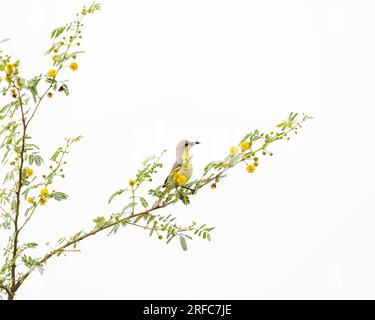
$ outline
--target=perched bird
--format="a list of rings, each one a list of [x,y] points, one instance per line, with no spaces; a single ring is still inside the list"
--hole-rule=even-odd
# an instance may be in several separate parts
[[[189,190],[193,193],[195,193],[195,190],[184,186],[190,179],[193,172],[193,168],[191,158],[189,151],[192,146],[201,143],[197,141],[195,142],[191,142],[187,140],[181,140],[178,144],[176,150],[176,161],[173,166],[170,173],[166,179],[163,187],[174,188],[181,186],[181,187]]]

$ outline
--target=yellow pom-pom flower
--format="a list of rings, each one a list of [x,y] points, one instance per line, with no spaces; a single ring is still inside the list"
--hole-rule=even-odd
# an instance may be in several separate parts
[[[249,142],[244,141],[240,143],[240,147],[242,151],[243,152],[249,149],[251,145],[250,144]]]
[[[13,98],[17,98],[17,90],[15,88],[11,88],[10,91],[11,95]]]
[[[32,168],[27,168],[26,171],[26,175],[29,177],[31,177],[33,174],[34,173]]]
[[[42,197],[47,197],[49,194],[49,192],[47,188],[42,188],[40,193]]]
[[[132,186],[134,186],[136,182],[132,179],[129,180],[129,185]]]
[[[31,203],[35,202],[34,201],[32,197],[28,197],[27,200],[27,202],[31,204]]]
[[[47,73],[48,76],[53,78],[56,77],[57,73],[58,72],[54,69],[50,69]]]
[[[180,173],[176,173],[174,178],[177,183],[181,186],[185,184],[187,182],[187,178],[182,174]]]
[[[233,145],[230,149],[230,153],[234,155],[237,154],[238,150],[238,147],[234,146]]]
[[[8,75],[12,75],[14,71],[14,65],[10,63],[9,63],[5,65],[5,71]]]
[[[78,69],[78,63],[74,62],[72,62],[69,67],[71,67],[69,68],[73,71],[77,71]]]
[[[56,61],[57,63],[60,59],[59,55],[53,55],[52,57],[52,61],[56,63]]]
[[[248,165],[246,169],[249,173],[253,173],[255,171],[256,167],[253,165]]]
[[[47,203],[47,199],[42,197],[40,200],[40,205],[43,206]]]

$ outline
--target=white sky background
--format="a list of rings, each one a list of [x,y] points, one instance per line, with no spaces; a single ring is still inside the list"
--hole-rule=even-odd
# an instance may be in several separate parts
[[[224,157],[245,133],[255,128],[269,130],[292,111],[309,113],[313,117],[293,140],[273,145],[274,158],[261,159],[257,172],[250,176],[242,166],[234,169],[216,190],[200,190],[188,208],[180,204],[163,212],[177,215],[181,222],[197,221],[216,227],[212,243],[198,239],[189,242],[189,250],[183,253],[177,241],[169,245],[148,237],[147,232],[129,227],[111,238],[102,234],[81,243],[82,252],[51,260],[44,275],[34,273],[19,292],[18,299],[41,299],[222,298],[375,298],[374,174],[373,130],[375,94],[375,26],[373,1],[139,1],[103,1],[102,11],[86,20],[82,48],[87,52],[78,58],[79,71],[71,75],[71,95],[46,101],[31,128],[33,138],[41,147],[46,158],[68,137],[81,134],[86,138],[73,147],[66,172],[67,178],[55,186],[70,195],[69,201],[61,203],[50,201],[30,226],[27,239],[44,243],[92,226],[91,220],[97,216],[109,214],[123,204],[119,201],[109,208],[106,201],[112,192],[126,185],[144,158],[166,148],[165,165],[158,178],[162,181],[172,165],[177,141],[184,138],[199,140],[204,144],[193,149],[196,177],[207,162]],[[52,29],[71,20],[85,1],[1,0],[0,38],[12,38],[6,48],[20,59],[26,77],[49,70],[52,60],[42,55],[50,45],[49,34]]]

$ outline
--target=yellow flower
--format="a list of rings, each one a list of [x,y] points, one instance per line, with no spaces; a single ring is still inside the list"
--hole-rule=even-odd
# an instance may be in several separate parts
[[[48,76],[53,78],[56,77],[57,73],[58,72],[54,69],[50,69],[47,73]]]
[[[53,62],[58,62],[60,58],[59,55],[53,55],[52,58]]]
[[[49,192],[47,188],[42,188],[40,194],[41,192],[41,196],[44,197],[48,196],[49,194]]]
[[[29,178],[30,177],[33,175],[33,169],[31,168],[27,168],[26,170],[26,174]]]
[[[12,75],[14,71],[14,65],[10,63],[9,63],[5,65],[5,71],[8,75]]]
[[[32,197],[28,197],[27,199],[28,203],[33,203],[34,202]]]
[[[47,203],[47,199],[42,197],[40,200],[40,205],[43,206]]]
[[[73,71],[79,70],[78,69],[78,63],[74,62],[73,61],[70,65],[70,69]]]
[[[242,151],[243,152],[249,149],[250,148],[250,144],[251,143],[247,142],[244,141],[240,143],[240,147]]]
[[[185,184],[187,182],[187,178],[182,174],[180,173],[176,173],[174,177],[175,181],[181,186]]]
[[[134,186],[136,182],[132,179],[129,180],[129,185],[132,186]]]
[[[13,98],[17,98],[17,92],[15,88],[11,88],[10,91],[11,95]]]
[[[246,169],[249,173],[253,173],[255,170],[256,169],[254,165],[248,165]]]
[[[233,145],[230,149],[230,153],[234,155],[235,153],[236,155],[238,151],[238,147],[234,146]]]

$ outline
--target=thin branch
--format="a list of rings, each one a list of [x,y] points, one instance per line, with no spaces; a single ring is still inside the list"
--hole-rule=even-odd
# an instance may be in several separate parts
[[[75,21],[77,25],[75,32],[62,55],[62,58],[56,68],[57,70],[52,82],[48,86],[41,96],[38,96],[34,109],[26,110],[27,100],[23,100],[22,89],[15,82],[15,78],[12,78],[13,71],[8,73],[5,69],[8,80],[8,87],[1,90],[1,94],[6,93],[12,85],[17,92],[17,96],[12,93],[16,98],[18,97],[21,115],[21,125],[17,118],[17,126],[22,126],[21,149],[16,151],[20,159],[18,166],[18,177],[15,178],[15,183],[11,190],[14,200],[14,204],[12,204],[13,212],[14,217],[10,216],[14,226],[14,232],[12,231],[9,243],[10,266],[9,267],[11,275],[9,281],[10,283],[6,285],[0,282],[0,290],[5,290],[8,295],[8,299],[13,299],[16,291],[20,284],[17,280],[17,260],[20,253],[19,242],[19,236],[20,232],[32,217],[35,209],[31,212],[30,216],[26,218],[23,224],[19,221],[21,214],[21,200],[22,188],[26,185],[23,173],[26,159],[27,145],[26,140],[28,137],[26,133],[29,124],[34,117],[46,95],[57,82],[55,79],[59,72],[64,66],[63,64],[68,60],[68,54],[71,47],[81,31],[79,27],[84,16],[88,13],[92,13],[96,10],[100,9],[99,5],[94,3],[89,9],[83,9],[80,19]],[[16,106],[12,112],[10,107],[6,112],[5,116],[11,111],[11,119],[18,109]],[[27,119],[30,111],[31,113],[30,117]],[[51,173],[55,174],[57,169]],[[2,207],[0,209],[7,213]],[[50,80],[47,77],[47,82]],[[38,81],[42,78],[40,77]]]
[[[37,111],[42,101],[49,91],[53,85],[53,83],[51,83],[45,91],[40,97],[30,117],[26,123],[26,127],[27,127],[33,118]],[[78,27],[73,37],[73,41],[70,42],[67,47],[64,53],[63,54],[63,58],[58,69],[57,69],[55,78],[56,78],[63,66],[63,62],[64,62],[67,56],[68,52],[72,45],[74,40],[78,37]],[[82,20],[82,16],[81,18],[80,22]]]
[[[4,285],[1,283],[0,284],[0,289],[4,290],[9,295],[7,296],[12,296],[12,293],[9,288]]]
[[[71,145],[69,142],[67,142],[63,150],[62,150],[60,159],[57,164],[55,168],[52,170],[51,175],[55,174],[59,168],[60,168],[65,155],[66,154],[68,149]],[[28,215],[19,229],[19,233],[25,227],[30,220],[34,214],[38,206],[36,204],[32,210],[30,214]],[[45,185],[44,183],[40,185]]]
[[[44,256],[39,262],[39,264],[45,263],[48,259],[69,247],[76,244],[84,239],[94,235],[100,232],[119,224],[124,223],[128,223],[128,220],[139,216],[146,215],[153,211],[166,207],[178,201],[178,198],[165,204],[140,212],[114,222],[95,229],[73,240],[71,240],[66,243],[58,248],[53,250]],[[27,271],[18,281],[15,287],[15,292],[23,282],[32,272],[32,270]]]
[[[16,192],[16,202],[14,223],[14,227],[13,250],[11,270],[11,281],[12,283],[11,290],[13,293],[16,283],[16,265],[18,246],[18,237],[19,235],[18,220],[20,213],[20,204],[21,200],[20,198],[23,185],[23,171],[25,150],[26,138],[26,121],[23,106],[22,96],[19,87],[17,90],[20,106],[22,122],[22,142],[20,154],[20,162],[18,178],[18,186]]]
[[[93,236],[102,231],[106,230],[119,224],[129,224],[134,225],[134,223],[128,220],[144,215],[147,215],[154,211],[167,207],[177,202],[180,198],[176,198],[166,203],[160,204],[156,206],[151,208],[135,214],[131,213],[130,215],[126,217],[94,229],[93,230],[78,237],[76,239],[70,240],[58,248],[51,251],[37,262],[41,265],[47,262],[50,258],[59,253],[63,252],[67,248],[78,243],[83,240],[89,237]],[[242,159],[234,165],[229,167],[224,168],[215,175],[208,179],[202,184],[197,186],[195,190],[199,190],[208,184],[214,181],[218,178],[222,177],[225,172],[236,165],[245,160]],[[305,119],[301,120],[301,122],[297,122],[294,126],[284,132],[276,139],[269,142],[270,143],[280,139],[286,136],[291,132],[295,130]],[[16,291],[25,280],[32,272],[34,270],[30,270],[20,277],[16,284],[14,292]],[[251,152],[254,154],[264,150],[264,146],[263,146]]]

